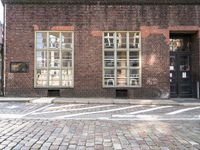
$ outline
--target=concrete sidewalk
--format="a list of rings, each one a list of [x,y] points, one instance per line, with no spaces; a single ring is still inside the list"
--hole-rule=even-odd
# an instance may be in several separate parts
[[[42,98],[36,97],[0,97],[0,102],[20,102],[39,103],[52,103],[63,104],[80,103],[89,104],[87,103],[94,104],[123,104],[142,105],[180,105],[193,106],[200,105],[200,99],[189,98],[185,98],[167,99],[124,99],[106,98],[69,98],[51,97],[40,97]]]

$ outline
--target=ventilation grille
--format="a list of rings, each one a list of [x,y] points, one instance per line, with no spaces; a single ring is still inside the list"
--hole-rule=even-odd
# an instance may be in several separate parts
[[[60,90],[48,90],[48,97],[59,97],[60,95]]]
[[[119,89],[121,90],[116,90],[116,98],[128,98],[128,90],[126,89]]]

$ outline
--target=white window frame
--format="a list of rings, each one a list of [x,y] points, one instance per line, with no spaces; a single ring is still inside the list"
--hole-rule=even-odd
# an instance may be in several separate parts
[[[103,61],[102,66],[103,69],[102,74],[102,79],[103,77],[102,84],[103,88],[130,88],[138,88],[142,87],[142,53],[141,46],[142,48],[141,41],[141,32],[139,31],[106,31],[102,32],[102,63]],[[126,49],[127,55],[127,68],[126,66],[127,72],[127,85],[122,86],[118,86],[117,83],[117,69],[120,67],[117,67],[117,51],[121,50],[120,49],[120,48],[117,48],[117,33],[126,33],[127,35],[126,34],[127,39],[126,40],[126,48],[121,48],[122,49]],[[104,40],[104,34],[107,33],[114,33],[114,68],[113,66],[114,72],[114,86],[109,86],[105,85],[105,63],[104,58],[105,60],[105,56],[104,52],[107,51],[113,51],[113,48],[112,50],[108,48],[108,49],[103,45],[105,45]],[[129,48],[129,33],[139,33],[139,38],[140,42],[139,44],[139,48]],[[133,51],[139,52],[139,67],[130,67],[129,56],[129,52],[131,51],[135,52]],[[137,85],[130,85],[130,76],[129,74],[131,69],[139,69],[139,84]]]
[[[45,30],[41,31],[35,31],[35,35],[34,40],[35,40],[34,45],[34,88],[46,88],[50,89],[61,88],[74,88],[74,32],[72,31],[48,31],[48,30],[43,31]],[[50,49],[49,46],[49,33],[56,33],[54,32],[58,32],[60,37],[60,47],[58,51],[59,51],[60,55],[60,68],[59,66],[60,73],[59,82],[59,86],[49,86],[49,71],[51,67],[49,67],[49,62],[48,64],[49,59],[49,55],[48,53],[49,51],[53,51],[55,49]],[[72,82],[71,86],[62,86],[62,61],[62,55],[61,55],[63,48],[62,50],[61,39],[61,33],[72,33],[72,46],[71,50],[72,54],[72,68],[71,66],[72,72]],[[37,80],[37,57],[36,52],[39,51],[44,51],[44,49],[38,50],[37,49],[37,33],[47,33],[47,46],[46,50],[47,54],[47,79],[48,85],[46,86],[40,86],[36,84]],[[69,51],[70,50],[64,49],[65,51]],[[68,67],[67,69],[69,69]]]

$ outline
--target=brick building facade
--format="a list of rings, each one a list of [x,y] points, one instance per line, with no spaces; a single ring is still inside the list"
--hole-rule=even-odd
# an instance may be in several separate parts
[[[6,24],[5,29],[6,35],[4,43],[5,61],[5,87],[4,91],[6,96],[46,96],[59,95],[65,97],[112,97],[145,98],[193,97],[197,96],[197,89],[196,84],[200,77],[199,73],[200,67],[200,4],[199,0],[176,0],[172,1],[164,0],[129,0],[125,1],[121,0],[109,0],[105,1],[99,0],[88,1],[74,0],[57,0],[59,1],[45,0],[41,1],[37,0],[2,0],[5,8],[5,16]]]

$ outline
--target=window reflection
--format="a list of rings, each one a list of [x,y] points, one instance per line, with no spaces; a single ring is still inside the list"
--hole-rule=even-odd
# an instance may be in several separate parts
[[[54,49],[58,49],[60,46],[60,37],[59,32],[50,32],[49,35],[49,48]]]
[[[114,33],[104,33],[104,48],[114,48]]]
[[[126,48],[127,43],[126,42],[126,33],[122,33],[124,32],[120,33],[118,31],[117,36],[117,48]]]
[[[49,87],[47,86],[56,87],[72,87],[73,85],[73,77],[72,73],[73,69],[73,40],[73,33],[71,32],[36,32],[36,60],[35,58],[36,64],[36,74],[35,83],[37,87]],[[48,39],[50,40],[45,40]]]
[[[47,66],[47,52],[45,51],[37,51],[36,54],[36,59],[37,67],[40,68],[46,68]]]
[[[130,33],[129,34],[129,48],[137,49],[140,48],[140,33],[136,32],[132,32]]]
[[[180,59],[180,71],[190,71],[190,59],[189,58],[191,57],[187,56],[181,56]]]
[[[36,48],[39,49],[43,49],[47,48],[47,33],[39,32],[36,34],[36,40],[37,38],[36,43]]]
[[[61,36],[62,41],[61,39],[62,42],[62,49],[72,49],[72,33],[68,32],[64,33],[62,33]]]
[[[47,75],[47,70],[37,70],[36,75],[37,80],[36,85],[41,86],[47,86],[48,80],[47,79],[48,73]]]
[[[60,70],[50,70],[49,73],[49,86],[59,86],[60,84],[60,78],[59,80],[60,74]]]
[[[50,67],[60,67],[60,55],[59,51],[52,51],[50,52],[49,53],[49,63]]]
[[[191,42],[189,37],[184,37],[180,38],[171,38],[170,41],[170,51],[190,51],[191,49]]]
[[[104,85],[107,86],[116,86],[120,87],[129,86],[139,86],[140,84],[140,77],[139,73],[140,67],[140,50],[141,46],[140,36],[140,32],[105,32],[104,35]],[[137,71],[139,71],[132,74],[131,74],[132,70]]]

